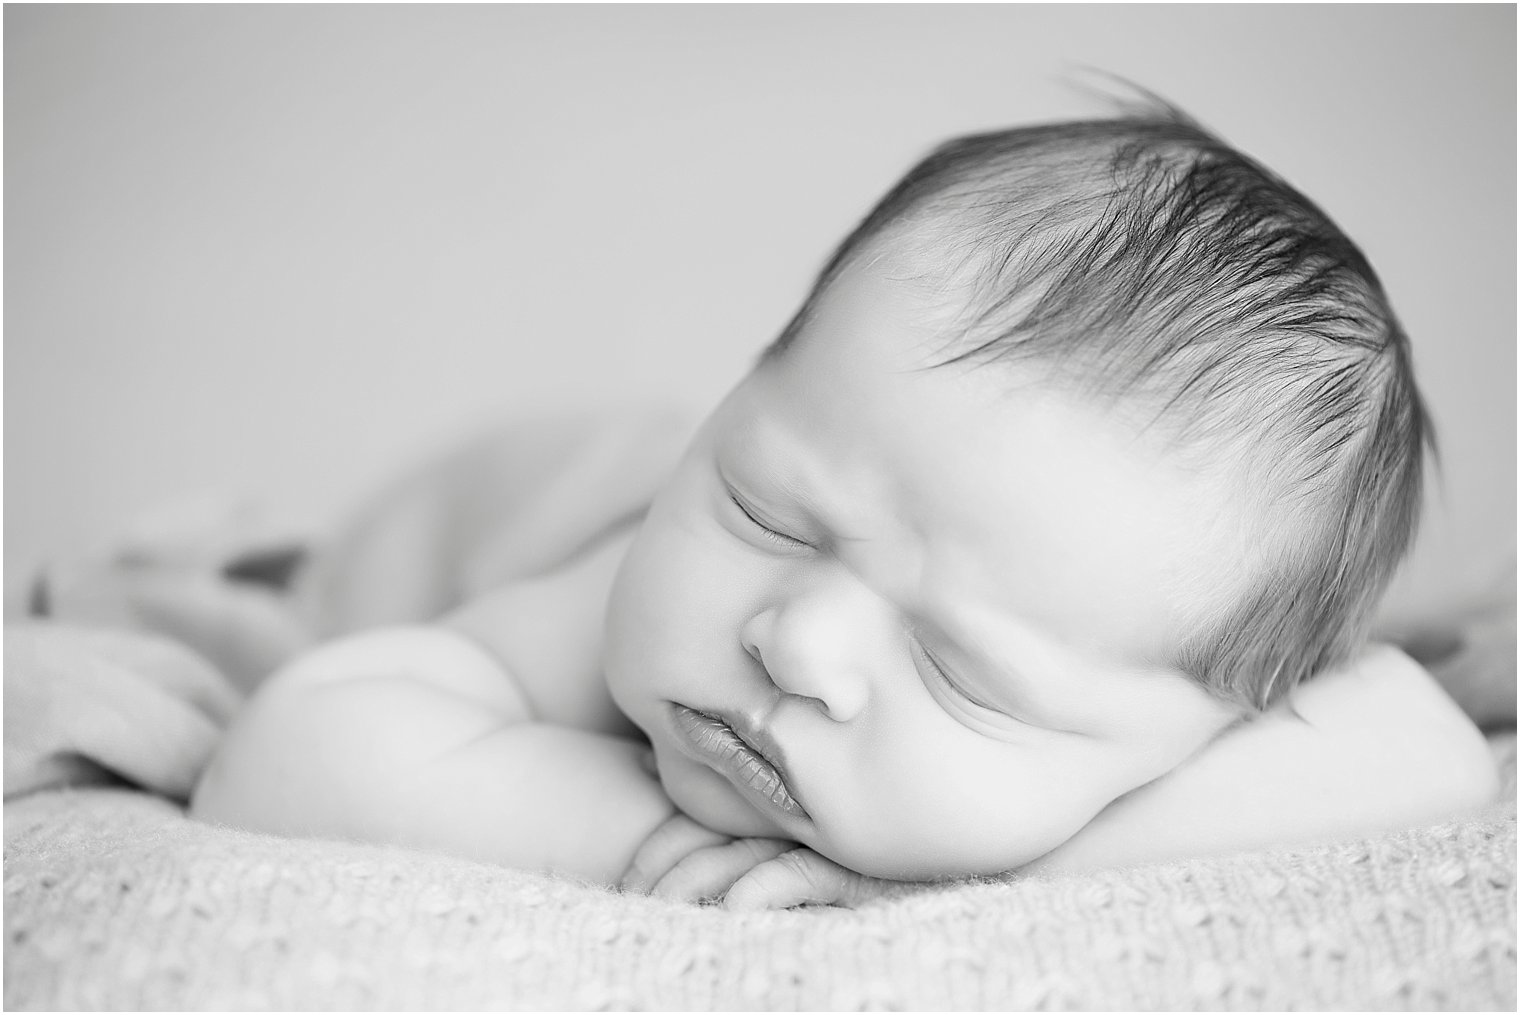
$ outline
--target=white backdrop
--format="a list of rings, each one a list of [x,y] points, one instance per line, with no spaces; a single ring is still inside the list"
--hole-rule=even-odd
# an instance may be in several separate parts
[[[38,560],[106,540],[132,515],[199,492],[259,493],[295,522],[321,524],[401,462],[488,419],[568,406],[665,398],[711,404],[787,319],[828,250],[902,170],[937,141],[967,131],[1103,111],[1066,82],[1084,64],[1121,74],[1165,95],[1308,192],[1361,244],[1384,279],[1415,342],[1417,367],[1439,428],[1445,465],[1401,599],[1436,599],[1483,570],[1515,537],[1515,12],[1513,7],[974,6],[714,7],[6,7],[5,12],[5,579],[11,592]]]

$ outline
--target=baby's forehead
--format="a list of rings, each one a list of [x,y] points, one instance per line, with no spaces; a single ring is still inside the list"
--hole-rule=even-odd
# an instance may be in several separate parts
[[[1096,340],[1085,332],[1063,337],[1063,321],[1045,317],[1046,282],[1009,286],[1007,263],[999,280],[990,282],[980,255],[957,248],[954,232],[932,218],[885,230],[866,244],[831,283],[811,317],[816,326],[799,328],[799,341],[828,341],[838,332],[889,326],[911,340],[909,357],[895,356],[883,370],[937,370],[954,375],[985,371],[1010,399],[1049,389],[1088,402],[1094,410],[1168,443],[1168,452],[1181,467],[1250,492],[1250,512],[1297,520],[1292,500],[1303,487],[1295,482],[1301,458],[1261,416],[1261,392],[1287,383],[1282,375],[1258,364],[1222,361],[1217,347],[1249,345],[1239,330],[1221,324],[1212,343],[1170,349],[1158,326],[1143,319],[1131,320],[1112,337]],[[883,348],[866,342],[841,353],[865,385],[876,384],[884,397],[898,397],[882,380]],[[863,277],[879,281],[875,300],[828,299],[837,290],[849,291]],[[943,443],[948,453],[962,442],[952,434]],[[1264,350],[1254,359],[1270,358],[1273,350]]]

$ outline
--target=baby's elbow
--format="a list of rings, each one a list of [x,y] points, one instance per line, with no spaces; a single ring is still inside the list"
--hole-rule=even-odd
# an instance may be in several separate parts
[[[1446,761],[1441,774],[1445,785],[1444,796],[1449,800],[1453,815],[1473,813],[1495,803],[1500,796],[1502,784],[1492,750],[1480,731],[1464,716],[1460,717],[1460,726],[1447,734],[1444,754]]]
[[[1402,763],[1394,767],[1402,791],[1420,799],[1410,801],[1432,821],[1465,816],[1496,802],[1502,787],[1493,753],[1482,732],[1420,665],[1397,649],[1379,647],[1370,652],[1363,664],[1365,674],[1377,682],[1388,745],[1402,757]]]
[[[344,813],[365,781],[366,760],[356,750],[355,709],[364,712],[363,685],[316,688],[295,681],[263,689],[237,716],[196,785],[190,803],[190,815],[201,821],[265,833],[299,836],[344,835]]]
[[[279,832],[291,823],[284,811],[293,801],[287,787],[300,784],[291,778],[290,767],[300,764],[296,757],[301,745],[283,731],[284,717],[265,707],[255,712],[248,708],[237,717],[194,786],[189,805],[189,815],[200,821],[254,831]]]
[[[461,693],[438,673],[394,672],[372,665],[343,642],[295,662],[271,678],[239,713],[194,789],[189,812],[197,819],[254,831],[291,836],[389,840],[397,833],[403,810],[400,795],[407,775],[429,761],[510,721],[508,712],[482,703],[479,696]]]

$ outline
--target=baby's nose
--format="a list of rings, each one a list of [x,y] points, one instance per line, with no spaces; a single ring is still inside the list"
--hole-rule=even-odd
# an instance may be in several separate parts
[[[851,648],[849,633],[838,623],[831,624],[826,618],[789,607],[771,607],[756,614],[741,630],[741,642],[746,652],[757,661],[771,682],[786,694],[815,700],[831,719],[845,723],[861,713],[868,700],[869,683],[863,670],[864,660]]]

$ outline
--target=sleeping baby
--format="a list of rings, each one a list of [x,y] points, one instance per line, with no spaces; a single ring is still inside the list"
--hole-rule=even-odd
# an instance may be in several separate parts
[[[1404,336],[1366,259],[1320,210],[1281,180],[1180,116],[1167,112],[1002,131],[948,142],[910,171],[841,244],[793,320],[697,433],[647,509],[549,569],[478,596],[433,621],[377,627],[322,644],[283,666],[243,708],[193,795],[199,818],[274,833],[394,843],[738,908],[863,900],[891,883],[1025,870],[1074,870],[1365,834],[1462,813],[1494,795],[1494,773],[1481,736],[1421,668],[1394,648],[1366,644],[1369,617],[1412,538],[1428,429]]]

